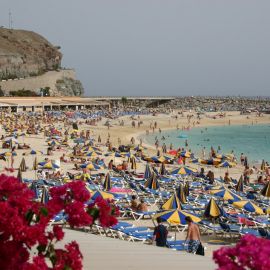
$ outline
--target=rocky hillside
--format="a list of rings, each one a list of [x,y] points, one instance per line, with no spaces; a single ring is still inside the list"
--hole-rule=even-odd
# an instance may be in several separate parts
[[[62,54],[59,52],[59,48],[52,45],[44,38],[38,34],[30,31],[20,30],[13,30],[2,28],[0,28],[0,79],[9,79],[20,78],[39,75],[49,70],[57,70],[61,65]]]
[[[34,91],[39,94],[41,88],[50,87],[52,95],[83,95],[83,88],[80,82],[76,80],[74,71],[70,77],[68,73],[69,72],[61,71],[61,63],[62,55],[58,47],[53,45],[40,35],[31,31],[19,30],[13,30],[4,28],[0,28],[0,85],[7,96],[10,91],[22,90],[21,89]],[[60,73],[60,74],[51,73],[53,71]],[[21,81],[15,81],[19,79]]]

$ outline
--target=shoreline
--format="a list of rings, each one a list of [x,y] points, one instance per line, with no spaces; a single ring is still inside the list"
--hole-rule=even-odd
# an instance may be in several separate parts
[[[190,130],[210,127],[220,127],[239,126],[251,126],[270,125],[270,117],[269,117],[269,121],[267,121],[268,119],[262,119],[266,121],[254,123],[252,124],[244,122],[240,123],[231,123],[226,125],[225,123],[214,123],[216,124],[209,123],[205,123],[198,126],[192,127],[191,126]],[[136,145],[140,143],[140,139],[142,139],[143,144],[142,145],[148,149],[155,151],[156,151],[156,149],[155,145],[150,143],[146,140],[147,136],[145,133],[147,131],[141,131],[133,133],[127,135],[126,137],[129,141],[133,136],[135,140]],[[178,130],[176,127],[167,127],[162,129],[162,131],[174,131],[179,130],[179,132],[183,131],[185,131],[179,128]],[[157,130],[155,132],[148,134],[151,135],[159,134]]]

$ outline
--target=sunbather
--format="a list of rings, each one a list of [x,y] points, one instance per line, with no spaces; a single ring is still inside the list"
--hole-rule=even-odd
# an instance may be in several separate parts
[[[134,195],[132,195],[132,198],[130,203],[130,207],[133,211],[137,211],[139,203],[138,205],[138,202],[137,197]]]
[[[148,208],[146,204],[143,199],[141,199],[140,204],[138,206],[137,211],[140,212],[147,212],[148,210]]]

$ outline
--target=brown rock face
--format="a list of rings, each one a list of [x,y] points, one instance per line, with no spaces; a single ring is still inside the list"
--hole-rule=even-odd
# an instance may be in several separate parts
[[[41,36],[40,35],[30,31],[20,30],[13,30],[2,28],[0,28],[0,80],[20,78],[40,75],[47,71],[53,70],[57,70],[61,65],[62,54],[59,52],[59,48],[54,46]]]

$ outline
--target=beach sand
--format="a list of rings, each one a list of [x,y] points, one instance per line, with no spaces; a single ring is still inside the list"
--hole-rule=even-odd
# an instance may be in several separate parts
[[[150,115],[140,116],[140,120],[144,123],[138,128],[132,128],[130,117],[125,116],[117,119],[111,120],[111,126],[109,129],[104,125],[105,119],[98,123],[97,126],[92,126],[79,123],[79,129],[91,130],[91,135],[97,140],[98,136],[101,136],[103,145],[105,144],[109,133],[113,146],[119,146],[118,139],[119,137],[122,144],[129,144],[132,137],[134,137],[136,142],[135,144],[139,144],[138,136],[146,133],[146,130],[149,129],[150,123],[157,122],[157,127],[162,130],[171,129],[176,129],[177,125],[181,128],[183,126],[188,126],[187,117],[180,117],[177,121],[173,119],[171,114],[160,114],[155,116]],[[215,119],[203,116],[203,117],[200,121],[200,124],[195,127],[202,127],[222,125],[228,125],[230,119],[231,125],[254,124],[270,123],[270,115],[264,115],[260,117],[256,117],[255,115],[242,115],[238,112],[228,112],[225,118]],[[35,179],[35,173],[32,169],[35,155],[22,155],[28,150],[16,150],[17,154],[15,158],[14,168],[18,168],[23,156],[29,169],[29,170],[23,173],[23,178]],[[46,153],[48,146],[43,135],[32,135],[19,138],[19,142],[29,144],[32,149],[42,151]],[[212,251],[220,247],[220,245],[214,245],[208,244],[209,240],[217,238],[213,236],[203,235],[203,242],[207,249],[206,252],[206,257],[212,257]],[[64,153],[70,153],[74,144],[70,143],[69,147],[62,150],[56,151],[48,158],[56,160]],[[230,169],[230,175],[235,178],[238,178],[242,173],[243,167],[239,165]],[[61,163],[61,171],[64,173],[68,171],[75,172],[72,163]],[[131,221],[136,225],[153,227],[153,223],[152,220],[142,220],[138,221]],[[7,162],[1,161],[0,165],[3,173],[7,173],[4,169],[5,167],[9,167],[10,162],[10,158],[8,158]],[[214,169],[215,175],[216,177],[223,176],[227,169]],[[146,145],[143,141],[143,145],[148,147],[147,151],[149,154],[156,154],[156,149],[152,146]],[[185,232],[179,232],[175,235],[177,239],[185,239]],[[137,172],[143,172],[145,167],[139,164],[138,165]],[[47,155],[37,155],[38,161],[42,161]],[[76,233],[69,232],[69,236],[74,237],[74,241],[78,237]],[[119,125],[119,120],[123,119],[124,123],[124,127]],[[229,245],[236,242],[228,240],[225,241]],[[16,169],[14,173],[8,173],[8,174],[17,176]],[[216,115],[216,113],[208,113],[207,115],[211,116]],[[63,124],[57,122],[57,126],[63,127]],[[106,146],[101,146],[104,152],[106,152]],[[106,164],[109,160],[109,158],[105,158]],[[174,236],[174,230],[169,235]],[[112,241],[111,248],[113,249],[114,244]],[[153,210],[156,210],[154,206]]]

